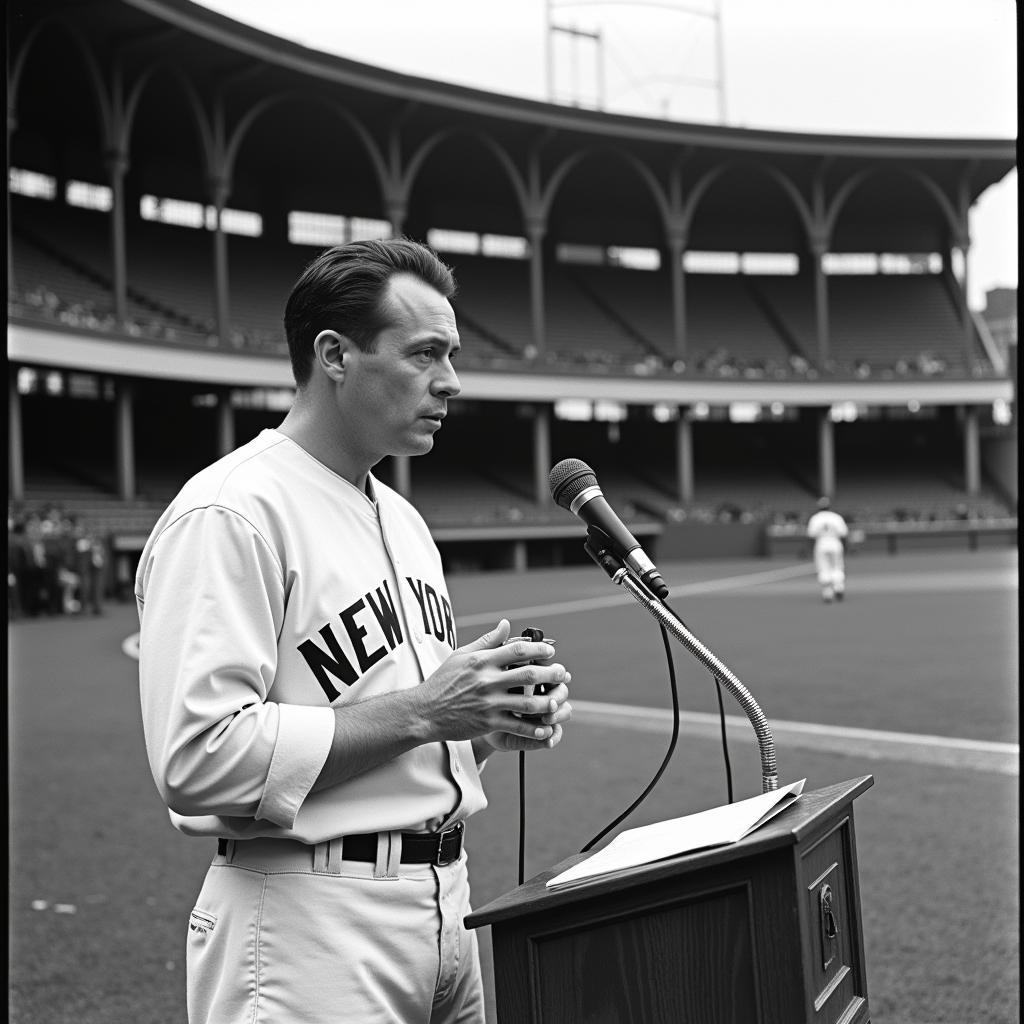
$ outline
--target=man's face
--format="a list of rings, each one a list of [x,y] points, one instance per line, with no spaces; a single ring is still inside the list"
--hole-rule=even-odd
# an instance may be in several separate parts
[[[447,401],[462,390],[451,362],[460,347],[454,313],[447,299],[426,283],[409,274],[398,274],[390,279],[383,298],[391,322],[378,336],[372,353],[352,348],[346,353],[344,382],[339,395],[339,407],[345,432],[344,443],[373,465],[388,455],[418,455],[431,451],[433,439],[447,411]]]

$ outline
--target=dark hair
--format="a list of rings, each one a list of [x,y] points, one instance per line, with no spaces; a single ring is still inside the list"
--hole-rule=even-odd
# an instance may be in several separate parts
[[[312,372],[314,339],[322,330],[331,329],[347,336],[364,351],[372,351],[378,334],[390,324],[389,312],[381,300],[388,282],[394,274],[408,273],[416,276],[448,299],[455,294],[456,284],[452,271],[426,246],[407,238],[353,242],[326,249],[307,266],[292,289],[285,308],[284,324],[295,381],[300,388],[307,383]]]

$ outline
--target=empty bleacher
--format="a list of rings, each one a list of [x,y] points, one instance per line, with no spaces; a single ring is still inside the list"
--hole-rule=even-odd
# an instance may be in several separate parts
[[[813,365],[817,365],[817,334],[813,280],[807,276],[761,275],[746,278],[748,289],[757,301],[764,303],[772,313],[777,324],[777,334],[784,343],[788,343],[793,351],[797,351]]]
[[[696,478],[693,507],[709,509],[736,509],[760,519],[781,512],[803,509],[813,502],[814,495],[796,479],[786,476],[775,467],[746,465],[742,467],[720,466],[702,470]]]
[[[578,364],[632,366],[651,354],[652,348],[641,336],[642,331],[629,322],[628,312],[621,315],[615,303],[607,300],[607,272],[622,277],[621,292],[628,296],[632,277],[643,276],[626,271],[552,263],[546,268],[544,284],[546,351],[550,361]],[[453,306],[471,331],[482,327],[491,337],[496,357],[520,358],[531,348],[533,336],[528,262],[460,255],[452,261],[460,287]]]
[[[627,324],[631,333],[640,340],[639,355],[656,354],[664,363],[674,359],[671,287],[666,275],[653,272],[601,266],[579,266],[566,269],[591,297],[598,296],[598,301],[617,318]]]
[[[829,278],[830,344],[833,357],[838,364],[850,365],[860,360],[877,367],[892,368],[900,358],[912,363],[921,352],[930,353],[945,364],[946,369],[963,372],[970,368],[964,351],[963,332],[953,301],[941,275],[883,275],[855,276],[837,275]]]
[[[582,266],[557,263],[548,268],[545,278],[546,343],[550,351],[563,361],[605,363],[609,365],[629,366],[641,361],[650,353],[650,347],[641,340],[635,330],[606,303],[601,284],[607,285],[609,275],[591,275],[590,271],[601,269]],[[628,274],[627,270],[612,273]]]
[[[27,480],[24,499],[18,503],[18,511],[23,514],[42,513],[51,506],[56,506],[68,515],[72,515],[85,522],[94,534],[101,537],[112,535],[147,535],[167,505],[166,501],[141,498],[125,502],[111,492],[98,487],[85,484],[65,474],[40,471]]]
[[[686,283],[688,363],[700,370],[702,366],[714,371],[725,361],[730,361],[739,370],[750,367],[772,374],[786,367],[789,351],[747,286],[745,278],[739,275],[689,274]]]
[[[838,467],[836,480],[835,507],[852,521],[869,522],[908,519],[922,520],[935,519],[943,521],[957,518],[959,508],[966,508],[982,518],[1000,518],[1012,513],[1003,499],[984,482],[978,495],[970,496],[965,491],[962,475],[957,467],[932,461],[912,463],[908,460],[889,465],[875,461],[847,459]]]
[[[95,280],[76,270],[40,246],[38,242],[16,233],[12,239],[13,278],[16,293],[26,293],[38,290],[48,291],[68,304],[78,303],[89,306],[104,314],[112,309],[112,298],[109,291]]]
[[[470,469],[436,464],[422,469],[414,462],[411,482],[413,503],[431,526],[460,525],[481,526],[506,525],[546,519],[545,514],[517,488],[509,486],[492,477]]]
[[[291,245],[274,245],[261,239],[230,237],[228,247],[230,318],[232,326],[240,330],[246,338],[246,347],[283,354],[287,353],[283,322],[285,306],[292,287],[305,266],[320,251],[315,248]]]
[[[29,306],[18,311],[64,321],[72,326],[154,336],[167,340],[205,341],[212,322],[199,295],[212,294],[210,265],[196,266],[196,251],[182,252],[181,236],[152,234],[153,225],[141,225],[139,232],[132,231],[127,238],[127,324],[113,323],[114,302],[112,288],[109,224],[104,216],[88,210],[53,210],[37,203],[29,216],[23,214],[16,219],[11,232],[16,297],[41,290],[54,296],[53,306]],[[88,319],[88,313],[105,322],[100,328]],[[181,280],[191,282],[183,290]]]
[[[458,255],[447,260],[453,267],[459,288],[452,304],[461,323],[467,320],[486,330],[492,346],[513,357],[519,357],[532,338],[531,311],[529,285],[529,265],[524,261]],[[473,335],[474,340],[481,336],[478,329]]]
[[[127,286],[160,306],[172,311],[177,326],[185,327],[197,336],[204,337],[215,332],[214,266],[212,241],[209,234],[186,228],[134,220],[128,233],[127,244]]]
[[[129,218],[127,236],[128,325],[113,324],[109,219],[102,213],[27,201],[12,204],[13,312],[56,320],[67,306],[88,314],[71,325],[206,345],[216,343],[213,240],[209,232]],[[831,366],[816,369],[878,377],[981,373],[989,363],[981,350],[966,352],[958,310],[943,275],[833,275],[828,278]],[[652,371],[674,366],[671,287],[664,273],[548,261],[545,268],[546,360],[573,366]],[[793,371],[792,356],[801,356],[814,368],[817,360],[813,286],[808,277],[689,274],[686,278],[687,371],[716,376],[785,376]],[[460,286],[454,302],[466,343],[466,362],[518,362],[531,355],[533,338],[528,261],[461,255],[450,257]],[[229,235],[228,245],[230,337],[218,342],[227,347],[286,354],[281,317],[291,285],[317,248]],[[20,302],[26,293],[46,291],[58,298],[60,310]]]
[[[92,330],[119,331],[121,326],[114,319],[114,301],[108,280],[95,270],[40,238],[31,238],[15,233],[12,239],[12,253],[14,269],[14,291],[11,297],[17,312]],[[147,323],[157,314],[151,306],[145,306],[130,295],[127,304],[127,317],[137,323]]]

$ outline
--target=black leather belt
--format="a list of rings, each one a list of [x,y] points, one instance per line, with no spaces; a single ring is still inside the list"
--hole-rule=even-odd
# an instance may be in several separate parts
[[[465,827],[463,822],[458,822],[449,828],[437,833],[402,833],[401,863],[428,863],[443,866],[458,860],[462,850]],[[343,838],[342,855],[344,859],[375,862],[377,855],[378,833],[347,835]]]
[[[440,866],[448,865],[458,860],[462,852],[465,829],[465,823],[460,821],[445,830],[434,833],[403,832],[401,863],[428,863]],[[356,861],[373,862],[377,859],[378,833],[346,835],[342,841],[342,858]],[[218,854],[227,855],[229,840],[218,838]],[[307,850],[312,851],[313,847],[308,845]],[[303,844],[295,844],[298,849]]]

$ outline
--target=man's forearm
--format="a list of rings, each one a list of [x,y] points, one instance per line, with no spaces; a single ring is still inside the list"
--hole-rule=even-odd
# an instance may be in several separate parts
[[[432,740],[429,724],[421,712],[415,690],[408,690],[382,695],[335,708],[335,729],[330,751],[311,792],[315,792],[344,782],[393,759],[417,746]]]

